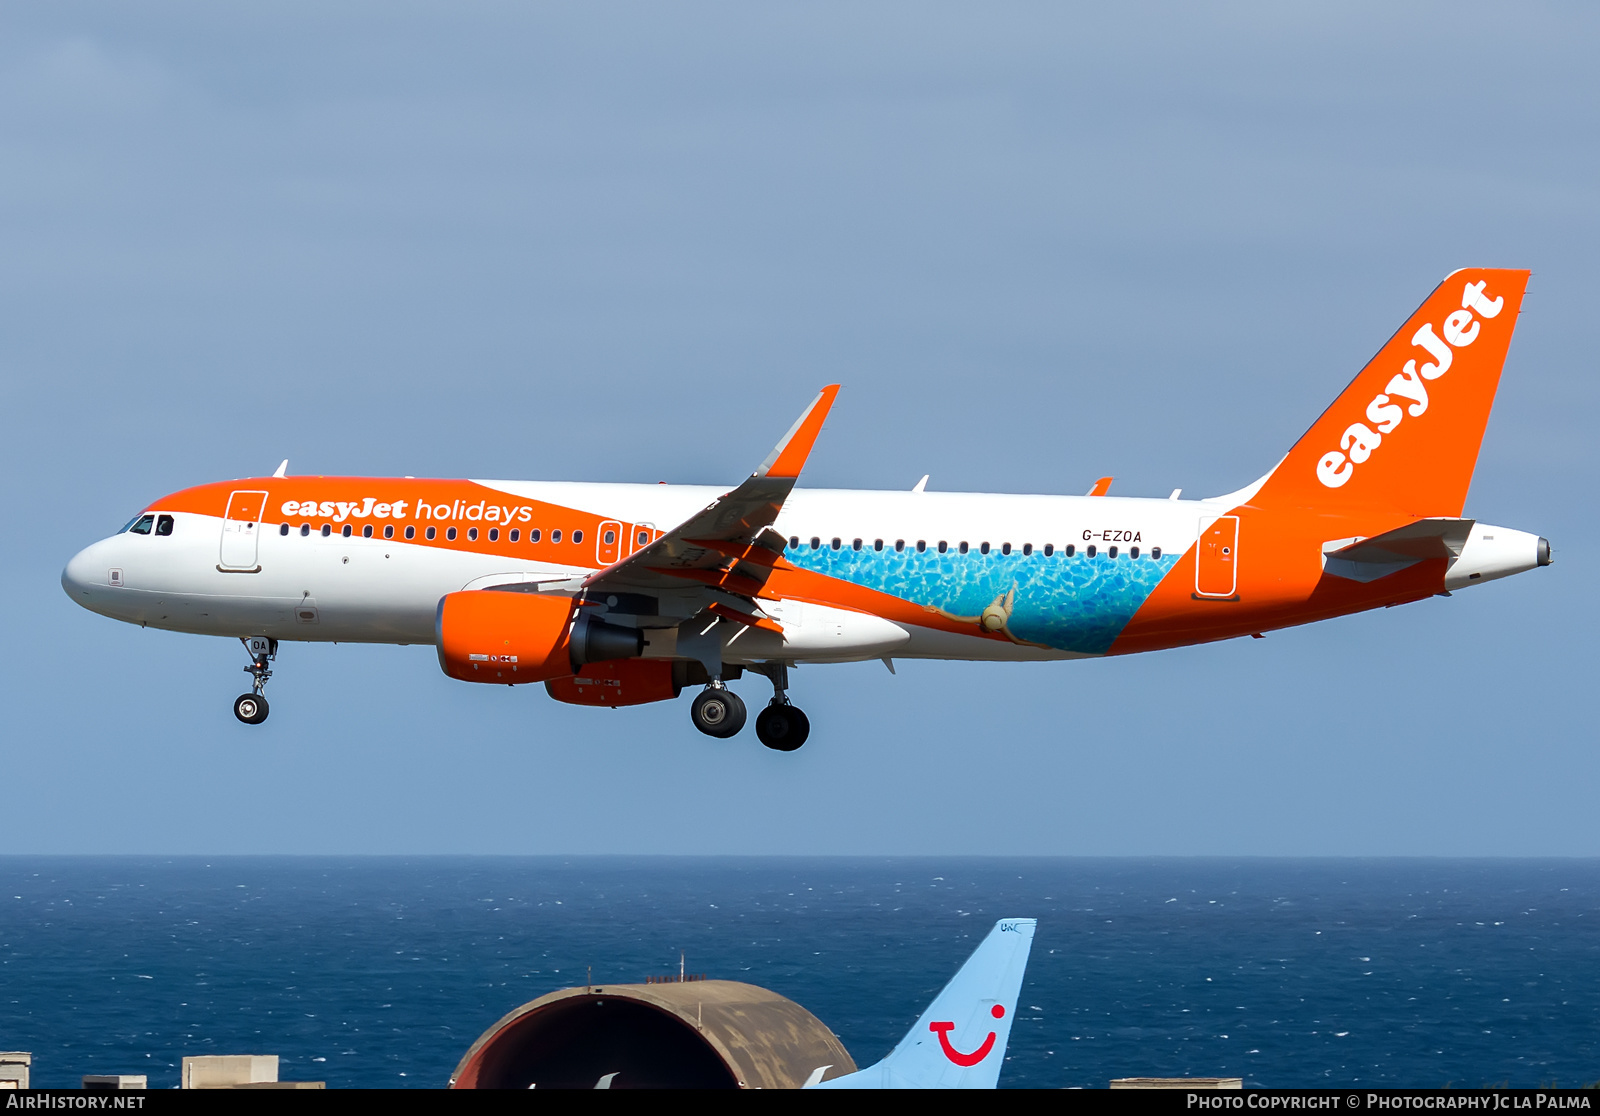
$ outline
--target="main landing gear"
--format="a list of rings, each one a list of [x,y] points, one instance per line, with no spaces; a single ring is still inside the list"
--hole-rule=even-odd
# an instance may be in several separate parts
[[[742,730],[747,718],[747,710],[742,700],[718,679],[711,682],[693,701],[691,707],[691,718],[696,728],[707,735],[718,738],[730,738]]]
[[[787,663],[769,663],[751,668],[773,680],[774,697],[756,718],[756,733],[762,744],[775,750],[792,751],[802,747],[809,735],[809,720],[801,710],[791,704],[787,696]],[[748,714],[743,701],[719,680],[713,680],[694,700],[691,706],[691,719],[700,731],[716,738],[731,738],[743,728]]]
[[[269,706],[263,694],[264,688],[272,673],[268,664],[276,657],[278,640],[264,637],[249,637],[241,639],[251,657],[251,664],[243,669],[253,675],[252,692],[241,695],[235,700],[233,707],[234,714],[241,723],[256,725],[263,723],[268,718]]]

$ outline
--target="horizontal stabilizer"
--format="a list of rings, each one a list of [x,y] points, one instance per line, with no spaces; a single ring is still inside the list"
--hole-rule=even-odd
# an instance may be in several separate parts
[[[1428,518],[1373,537],[1337,540],[1323,545],[1324,570],[1331,575],[1365,583],[1404,569],[1424,560],[1437,558],[1452,559],[1459,557],[1476,521],[1468,519]]]

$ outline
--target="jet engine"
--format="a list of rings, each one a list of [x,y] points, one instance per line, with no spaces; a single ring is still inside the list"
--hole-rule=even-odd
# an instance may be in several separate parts
[[[440,598],[436,620],[436,647],[442,669],[449,676],[463,681],[496,684],[532,683],[572,673],[568,639],[576,602],[565,596],[492,590],[455,592]]]
[[[552,594],[482,590],[451,593],[441,598],[436,615],[436,645],[442,669],[449,676],[463,681],[512,685],[564,678],[590,663],[631,658],[642,653],[643,633],[584,614],[573,598]]]

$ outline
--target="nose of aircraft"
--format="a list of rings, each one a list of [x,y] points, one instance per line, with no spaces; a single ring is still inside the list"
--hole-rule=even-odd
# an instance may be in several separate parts
[[[96,543],[80,551],[70,559],[62,573],[61,581],[64,591],[77,603],[85,607],[91,607],[94,591],[109,576],[108,571],[99,568],[101,564],[95,552],[103,547],[104,543]]]

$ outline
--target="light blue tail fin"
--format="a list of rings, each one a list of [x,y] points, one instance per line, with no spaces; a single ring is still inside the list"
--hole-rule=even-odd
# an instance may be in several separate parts
[[[1035,919],[1002,919],[889,1055],[872,1067],[810,1086],[816,1088],[996,1088],[1036,925]]]

